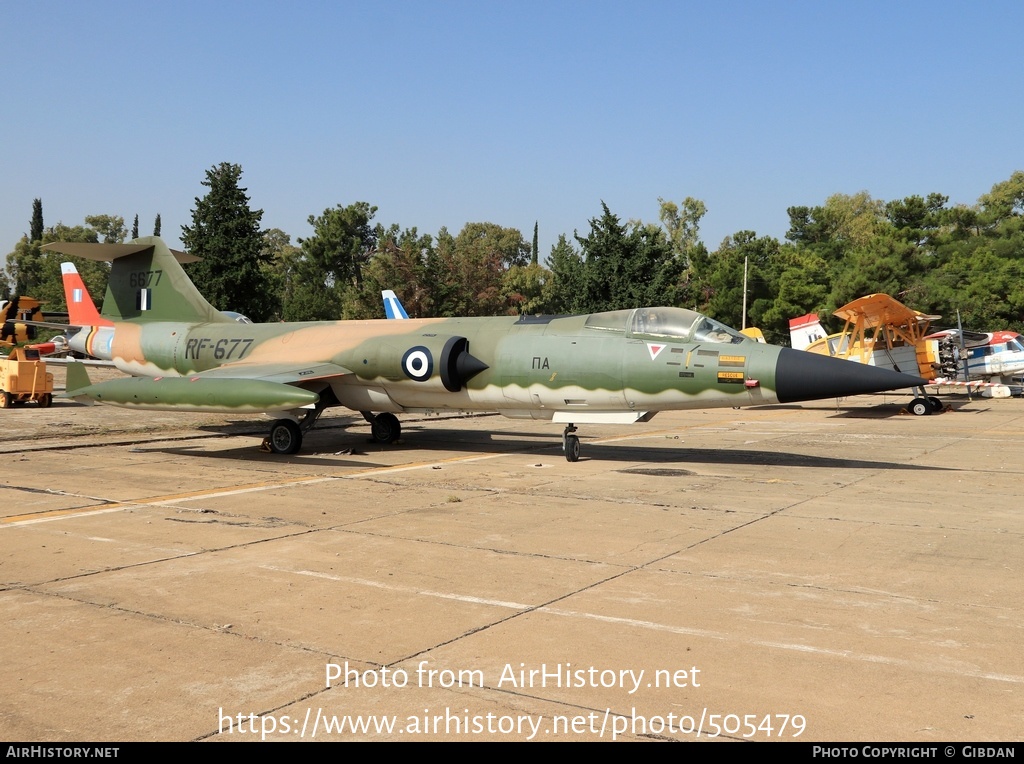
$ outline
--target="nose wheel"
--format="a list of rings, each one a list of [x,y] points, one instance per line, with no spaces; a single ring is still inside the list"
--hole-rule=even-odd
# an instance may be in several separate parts
[[[944,404],[939,398],[932,396],[927,396],[925,388],[919,387],[920,397],[915,398],[908,404],[907,409],[911,414],[918,416],[923,416],[944,411]]]
[[[563,432],[563,450],[567,461],[572,462],[577,462],[580,455],[580,442],[578,437],[574,433],[578,430],[572,423],[568,424]]]

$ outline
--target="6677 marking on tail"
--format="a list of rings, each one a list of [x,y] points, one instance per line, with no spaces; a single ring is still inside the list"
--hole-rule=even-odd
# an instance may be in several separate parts
[[[163,273],[163,270],[149,270],[145,271],[138,271],[129,273],[129,286],[132,288],[146,288],[153,287],[159,284]]]

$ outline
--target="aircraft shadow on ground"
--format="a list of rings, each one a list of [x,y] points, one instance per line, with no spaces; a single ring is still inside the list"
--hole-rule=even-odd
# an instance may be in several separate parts
[[[907,412],[905,404],[881,404],[869,407],[845,408],[841,403],[837,406],[833,407],[831,411],[826,411],[822,406],[817,409],[829,418],[885,419],[903,415],[912,416]],[[790,410],[795,411],[808,410],[809,406],[798,404],[778,404],[774,405],[758,407],[758,410]]]
[[[643,447],[638,449],[634,447],[631,454],[623,454],[622,461],[671,462],[690,464],[698,463],[722,465],[751,465],[767,467],[808,467],[833,470],[841,469],[905,470],[920,471],[959,471],[944,467],[896,463],[891,461],[872,461],[860,459],[829,457],[774,451],[763,451],[732,449],[698,449],[686,448],[660,449]],[[586,456],[599,460],[617,459],[614,455],[615,446],[598,446],[587,447]],[[664,451],[666,458],[659,460],[657,451]]]
[[[153,450],[171,454],[238,460],[270,459],[279,462],[308,465],[321,464],[327,459],[340,466],[367,468],[395,466],[374,461],[378,454],[396,451],[411,455],[416,462],[427,462],[434,458],[450,458],[453,451],[468,455],[507,454],[511,455],[536,453],[538,457],[562,459],[560,433],[552,434],[460,429],[454,430],[413,424],[408,427],[399,442],[385,446],[371,440],[362,424],[348,430],[345,426],[312,431],[307,436],[302,453],[288,456],[261,452],[258,445],[264,434],[229,432],[224,434],[251,436],[255,441],[250,445],[207,449],[186,446],[162,447],[154,445]],[[613,463],[673,464],[750,465],[768,467],[807,467],[832,470],[845,469],[950,471],[950,468],[900,463],[893,461],[821,456],[772,450],[683,448],[671,445],[662,446],[629,442],[603,444],[589,443],[586,432],[581,432],[583,449],[580,462],[592,460]],[[202,428],[210,432],[223,432],[232,428],[223,426]]]
[[[212,450],[186,446],[164,447],[156,445],[146,451],[170,455],[247,462],[254,462],[265,459],[271,460],[275,463],[309,466],[324,465],[328,460],[332,466],[364,469],[385,468],[393,465],[365,460],[371,454],[357,448],[348,453],[344,453],[350,446],[339,444],[332,452],[325,449],[312,449],[307,452],[290,455],[273,454],[268,452],[261,451],[259,440],[255,440],[251,446],[237,447],[228,447]]]
[[[886,419],[902,416],[915,417],[907,409],[905,404],[899,403],[881,404],[869,407],[843,409],[842,403],[838,406],[838,410],[828,414],[828,418],[861,419]],[[968,401],[962,399],[954,401],[942,401],[945,405],[950,407],[951,412],[962,413],[977,413],[988,411],[989,407],[978,407],[979,401]],[[806,410],[809,406],[798,404],[779,404],[775,405],[756,407],[760,410]]]

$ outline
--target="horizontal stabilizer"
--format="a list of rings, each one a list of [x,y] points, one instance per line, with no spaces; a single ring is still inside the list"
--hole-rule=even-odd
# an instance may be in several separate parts
[[[150,243],[129,243],[125,244],[111,243],[65,242],[53,242],[42,247],[41,250],[102,262],[111,262],[117,259],[142,252],[154,245]],[[198,262],[201,258],[178,250],[168,249],[177,262],[184,264]]]

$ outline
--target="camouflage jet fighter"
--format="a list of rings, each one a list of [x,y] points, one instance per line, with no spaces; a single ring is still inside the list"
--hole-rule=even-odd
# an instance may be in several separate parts
[[[923,381],[910,375],[759,343],[695,311],[669,307],[643,308],[573,316],[416,319],[257,324],[239,324],[224,316],[203,298],[162,240],[149,236],[127,244],[50,244],[45,249],[114,262],[101,316],[114,324],[109,354],[118,368],[136,377],[91,384],[82,366],[68,365],[68,396],[135,408],[222,412],[262,412],[276,416],[266,443],[274,453],[292,454],[300,449],[303,435],[325,407],[341,405],[364,414],[377,441],[390,444],[401,435],[397,413],[495,411],[509,417],[564,423],[563,448],[569,462],[579,459],[578,423],[624,424],[650,420],[658,411],[796,402],[911,387]]]

